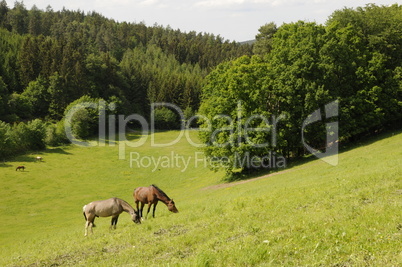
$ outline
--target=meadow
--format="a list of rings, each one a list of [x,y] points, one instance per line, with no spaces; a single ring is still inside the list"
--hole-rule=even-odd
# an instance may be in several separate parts
[[[0,266],[9,266],[187,266],[400,266],[402,262],[402,132],[391,132],[363,141],[352,148],[344,149],[339,155],[339,165],[332,166],[311,157],[303,163],[294,164],[285,170],[260,179],[225,184],[224,173],[211,171],[199,157],[202,151],[190,144],[186,138],[169,147],[152,147],[150,138],[140,147],[126,147],[124,159],[119,159],[119,145],[83,147],[74,145],[50,148],[44,151],[24,155],[0,164],[1,187],[0,192],[0,203],[2,226],[0,230]],[[116,230],[109,230],[110,218],[97,218],[94,234],[84,238],[83,205],[95,200],[117,197],[124,199],[134,206],[132,191],[139,186],[147,186],[154,183],[163,189],[176,203],[179,213],[170,213],[162,203],[158,205],[155,218],[149,217],[139,225],[132,223],[128,214],[121,214]],[[154,165],[151,160],[170,158],[179,161],[181,156],[189,161],[187,168],[179,164]],[[178,131],[155,133],[155,141],[166,144],[178,136]],[[26,171],[15,171],[17,165],[25,165]],[[193,140],[197,140],[197,132],[188,132]],[[35,162],[35,156],[43,156],[43,162]],[[132,140],[139,139],[134,133],[130,133]]]

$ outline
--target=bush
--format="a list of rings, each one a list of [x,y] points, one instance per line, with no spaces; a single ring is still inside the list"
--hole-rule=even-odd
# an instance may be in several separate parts
[[[68,116],[69,112],[73,111],[71,118],[67,118],[71,125],[71,129],[72,133],[75,137],[84,139],[96,134],[98,130],[99,107],[97,105],[101,99],[94,99],[88,96],[84,96],[69,104],[65,111],[65,116]],[[93,104],[98,108],[92,108],[85,105],[88,104]]]
[[[95,122],[94,124],[94,120],[97,120],[91,116],[89,111],[86,109],[81,109],[76,112],[72,118],[71,123],[72,121],[72,132],[76,137],[85,139],[86,138],[90,137],[92,135],[96,134],[96,130],[97,128]]]
[[[4,159],[6,157],[10,154],[11,146],[11,140],[9,135],[10,133],[10,125],[2,121],[0,121],[0,157]]]
[[[180,127],[180,122],[176,113],[169,109],[165,107],[164,107],[154,110],[154,118],[155,128],[161,130],[168,130],[179,129]]]
[[[46,128],[44,123],[40,119],[36,119],[27,123],[21,122],[12,126],[8,130],[7,138],[8,138],[7,144],[8,148],[7,155],[10,156],[20,153],[23,153],[29,150],[38,150],[45,149],[46,145],[45,143],[46,133]]]
[[[45,141],[46,135],[46,127],[44,122],[38,119],[34,120],[29,122],[28,121],[26,130],[27,130],[26,138],[26,142],[28,146],[27,148],[30,150],[38,150],[45,149],[46,147]]]
[[[70,143],[64,131],[64,121],[62,120],[55,124],[51,124],[46,126],[44,122],[38,119],[26,123],[22,122],[16,123],[12,126],[6,122],[0,121],[0,158],[5,158],[26,152],[30,150],[40,150],[45,149],[47,144],[53,146],[54,146]]]
[[[62,120],[54,124],[52,124],[48,125],[47,130],[47,135],[45,141],[46,144],[52,146],[57,146],[70,143],[70,142],[66,135],[64,127],[64,120]]]

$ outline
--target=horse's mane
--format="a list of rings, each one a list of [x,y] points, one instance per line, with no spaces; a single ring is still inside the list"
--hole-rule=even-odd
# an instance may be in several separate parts
[[[153,186],[159,193],[165,197],[170,201],[170,199],[165,192],[158,187],[154,184],[150,185]]]
[[[128,202],[122,199],[119,200],[124,203],[129,205],[130,206],[131,206]]]
[[[115,198],[120,201],[121,201],[121,202],[129,207],[131,208],[129,209],[134,209],[135,210],[128,202],[122,199],[118,198]]]

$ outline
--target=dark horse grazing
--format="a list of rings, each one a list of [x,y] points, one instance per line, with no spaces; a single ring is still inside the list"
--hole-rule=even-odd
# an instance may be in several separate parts
[[[113,226],[115,230],[119,215],[124,211],[130,214],[133,222],[137,223],[141,223],[141,221],[138,212],[129,204],[125,201],[121,199],[117,198],[110,198],[110,199],[91,202],[83,207],[83,213],[86,221],[85,228],[85,235],[86,237],[88,228],[89,226],[92,234],[93,232],[92,227],[95,227],[94,223],[95,217],[107,217],[112,216],[111,224],[110,228],[111,230]]]
[[[139,187],[135,189],[133,195],[136,205],[138,211],[141,218],[143,217],[143,209],[145,204],[148,204],[148,209],[146,218],[148,214],[152,205],[154,205],[153,210],[153,217],[155,217],[155,212],[158,201],[162,201],[168,208],[168,210],[172,212],[177,213],[178,211],[173,200],[168,197],[162,190],[155,185],[152,185],[148,187]],[[139,210],[139,202],[141,202],[141,207]]]
[[[16,171],[21,170],[23,170],[24,172],[25,168],[24,166],[18,166],[16,169]]]

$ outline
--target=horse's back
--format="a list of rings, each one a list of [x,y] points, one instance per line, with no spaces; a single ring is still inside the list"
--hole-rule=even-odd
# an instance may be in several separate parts
[[[118,198],[111,198],[104,200],[94,201],[84,206],[84,212],[88,214],[88,213],[92,213],[96,215],[97,216],[103,217],[107,217],[113,215],[118,214],[122,212],[122,208],[120,202]]]
[[[150,188],[148,187],[139,187],[134,190],[134,199],[137,201],[144,202],[142,203],[147,203],[150,201],[152,201],[152,196],[153,194]]]
[[[144,193],[142,193],[145,187],[138,187],[134,189],[133,196],[136,200],[139,200],[140,196]]]

